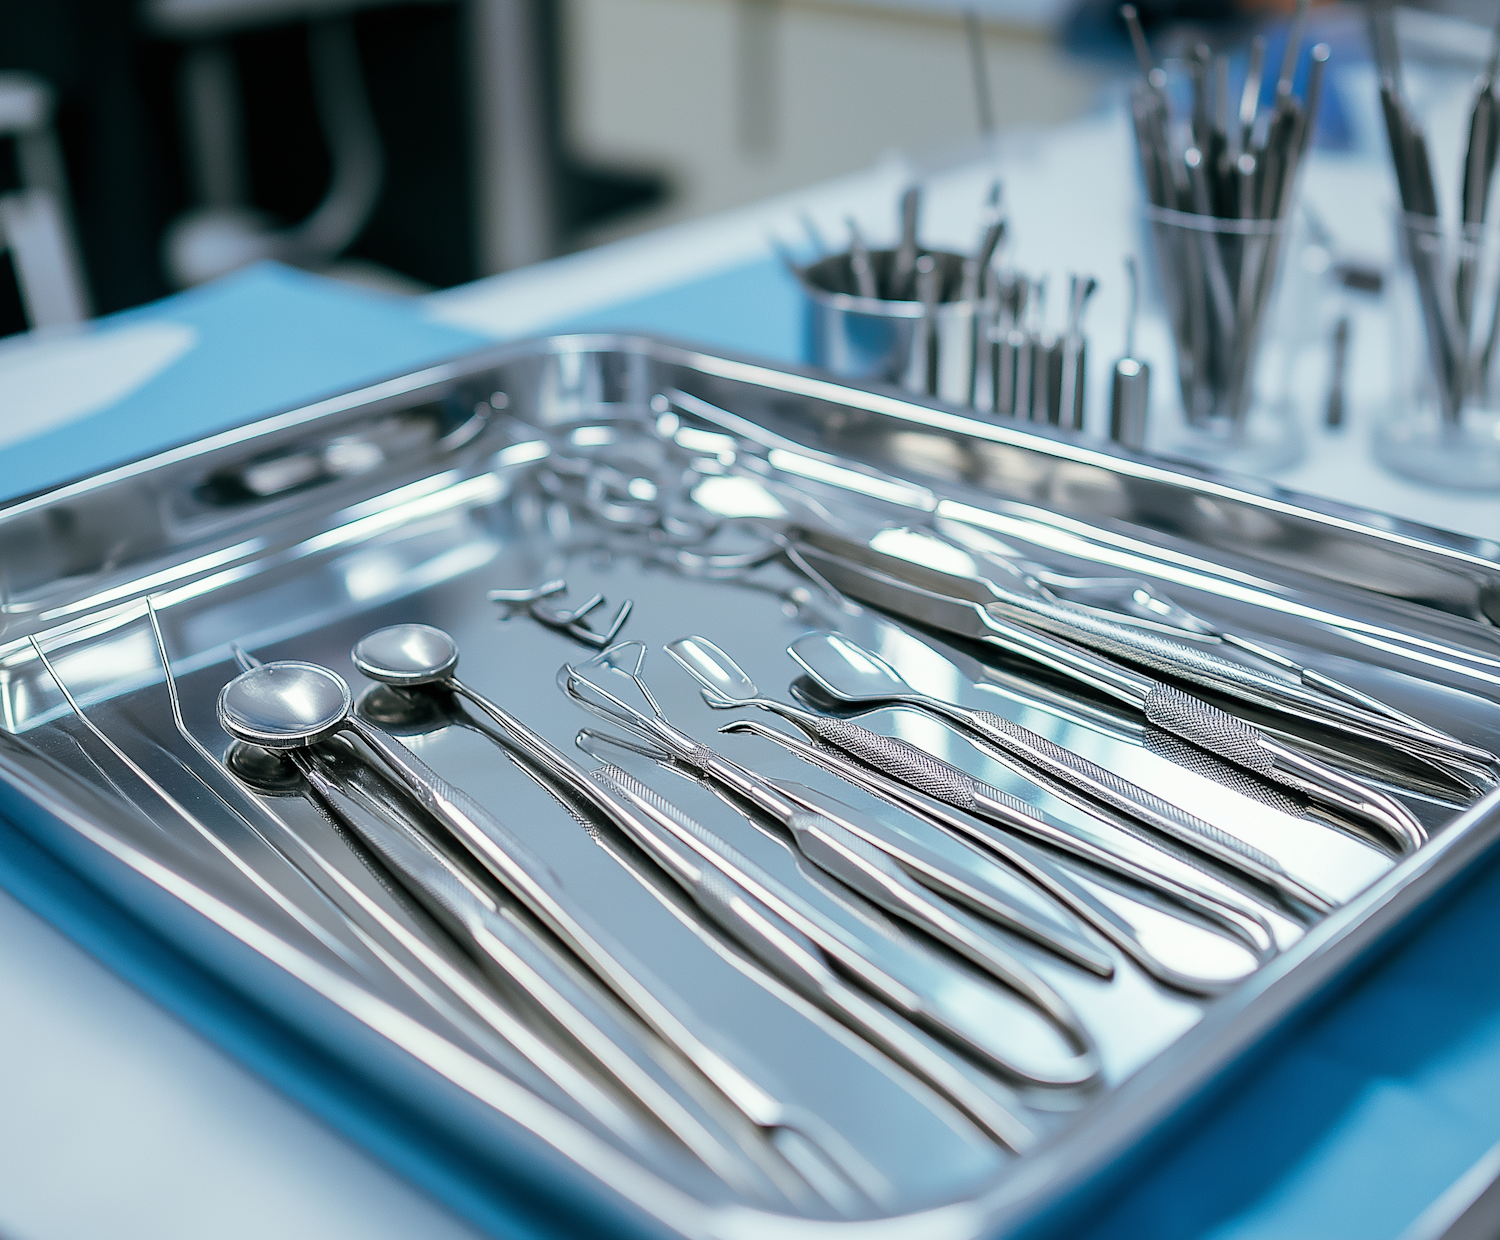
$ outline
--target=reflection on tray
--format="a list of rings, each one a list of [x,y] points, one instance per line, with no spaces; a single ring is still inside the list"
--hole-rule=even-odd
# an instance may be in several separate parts
[[[93,844],[196,913],[201,952],[228,937],[269,961],[310,996],[293,1019],[353,1061],[357,1027],[396,1051],[401,1096],[456,1124],[453,1097],[466,1098],[465,1143],[496,1160],[519,1138],[552,1146],[608,1189],[690,1235],[744,1211],[849,1221],[977,1201],[1019,1157],[1087,1122],[1091,1106],[1181,1039],[1209,1008],[1297,945],[1495,786],[1487,647],[1475,622],[1300,577],[1285,586],[1201,545],[1190,555],[1103,522],[1036,521],[962,483],[931,484],[797,442],[771,409],[686,392],[692,369],[624,352],[561,352],[443,381],[490,394],[452,431],[354,472],[311,474],[296,488],[252,489],[244,513],[162,520],[161,496],[202,495],[183,479],[229,476],[235,460],[302,460],[296,441],[225,446],[229,459],[148,464],[121,490],[57,497],[51,523],[150,509],[134,549],[79,568],[70,592],[29,561],[8,594],[19,629],[0,648],[11,765],[88,804]],[[286,1015],[294,1009],[250,969],[231,979]],[[384,427],[402,415],[378,404],[347,415]],[[306,443],[341,442],[338,424],[310,428]],[[822,411],[825,440],[854,417]],[[1428,577],[1450,571],[1434,548]]]

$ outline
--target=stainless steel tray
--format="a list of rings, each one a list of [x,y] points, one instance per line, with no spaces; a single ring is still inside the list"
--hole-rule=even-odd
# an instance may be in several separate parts
[[[252,794],[212,764],[230,748],[213,711],[236,641],[262,658],[301,658],[336,668],[361,690],[348,653],[363,633],[400,620],[437,624],[459,639],[463,676],[570,752],[580,727],[600,726],[557,689],[558,667],[594,654],[571,636],[488,600],[487,591],[565,577],[572,603],[595,592],[635,606],[621,634],[653,649],[645,673],[678,726],[760,771],[805,784],[894,821],[892,810],[763,740],[733,736],[659,647],[690,632],[712,637],[778,697],[797,673],[784,648],[806,630],[836,627],[926,685],[1011,717],[1221,823],[1347,902],[1310,928],[1273,916],[1283,952],[1226,996],[1203,1002],[1158,987],[1124,959],[1105,983],[1014,941],[1009,945],[1074,1005],[1100,1041],[1105,1084],[1090,1091],[1024,1089],[972,1072],[976,1085],[1009,1102],[1043,1138],[1023,1158],[1001,1149],[853,1035],[766,977],[705,928],[648,865],[578,817],[489,739],[446,718],[400,720],[425,761],[496,811],[634,955],[685,999],[713,1045],[827,1124],[869,1174],[871,1235],[994,1236],[1075,1208],[1281,1022],[1353,965],[1492,845],[1500,818],[1495,794],[1469,806],[1440,788],[1407,799],[1434,838],[1400,863],[1355,833],[1311,823],[1173,764],[1135,720],[998,658],[831,599],[775,556],[762,496],[781,495],[783,514],[861,530],[957,517],[1066,572],[1140,575],[1191,609],[1489,749],[1500,735],[1500,549],[1482,542],[1110,452],[815,376],[632,336],[569,336],[495,349],[275,417],[12,504],[0,512],[0,770],[37,808],[25,824],[36,843],[341,1064],[370,1095],[414,1118],[490,1180],[491,1192],[567,1203],[573,1222],[647,1234],[782,1235],[791,1218],[738,1196],[698,1164],[621,1142],[536,1079],[468,1011],[429,963],[453,946],[346,834],[300,795]],[[642,762],[631,769],[807,898],[862,926],[870,919],[819,884],[780,841],[697,785]],[[968,745],[907,710],[882,710],[862,721],[930,748],[1022,797],[1040,797]],[[193,743],[175,727],[146,608],[149,597],[162,623]],[[866,1228],[807,1214],[796,1234]],[[35,638],[83,711],[75,714],[36,655]],[[1349,768],[1378,779],[1378,761],[1353,753]],[[934,669],[930,651],[947,653],[962,673]]]

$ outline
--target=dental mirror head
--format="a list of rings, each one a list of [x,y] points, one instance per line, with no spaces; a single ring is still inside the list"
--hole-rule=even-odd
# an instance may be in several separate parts
[[[380,629],[367,635],[353,648],[352,657],[355,666],[363,675],[387,685],[402,687],[412,687],[444,681],[454,674],[460,653],[453,639],[441,630],[424,624],[404,623]]]
[[[280,661],[263,664],[244,672],[226,685],[219,695],[218,714],[221,725],[234,738],[272,750],[297,748],[315,743],[335,733],[348,719],[353,700],[348,685],[335,672],[306,662]]]

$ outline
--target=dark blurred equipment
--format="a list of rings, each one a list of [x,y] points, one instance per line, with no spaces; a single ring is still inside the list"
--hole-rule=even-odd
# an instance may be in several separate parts
[[[264,254],[319,269],[337,255],[341,270],[365,267],[417,285],[447,286],[567,251],[580,231],[620,212],[650,205],[666,195],[666,181],[656,172],[586,167],[566,150],[561,122],[563,90],[558,0],[141,0],[0,0],[0,70],[29,74],[53,89],[57,138],[74,196],[77,241],[94,309],[106,313],[158,297],[179,285]],[[0,277],[0,335],[28,326],[19,295]],[[0,194],[24,187],[10,156],[0,156]]]
[[[366,226],[378,200],[384,175],[384,150],[365,87],[352,18],[344,14],[307,21],[307,55],[316,115],[330,162],[327,192],[315,208],[299,223],[278,227],[270,216],[249,206],[238,96],[238,77],[231,51],[221,37],[191,43],[181,64],[182,104],[195,190],[201,205],[175,220],[165,236],[164,260],[170,280],[181,287],[205,282],[267,257],[306,267],[323,267],[345,252]],[[150,7],[158,24],[183,5],[161,2]],[[215,6],[239,17],[244,4]],[[197,22],[203,6],[192,6]]]
[[[174,222],[165,246],[168,271],[179,284],[199,282],[263,256],[317,268],[348,251],[429,284],[441,285],[538,261],[563,251],[573,232],[607,214],[661,197],[661,179],[581,168],[563,149],[556,4],[549,0],[471,0],[465,4],[391,4],[373,0],[149,0],[144,10],[153,29],[186,43],[181,73],[181,106],[198,206]],[[297,223],[277,222],[248,191],[263,181],[266,147],[315,145],[320,136],[326,162],[323,194]],[[264,118],[267,111],[282,113],[279,125],[243,128],[239,117]],[[313,163],[304,149],[298,189],[306,199]],[[294,110],[285,97],[289,76],[301,98]],[[269,175],[275,181],[286,164],[277,158]],[[406,253],[390,253],[382,233]]]
[[[1347,314],[1338,319],[1333,332],[1330,386],[1325,408],[1325,425],[1332,429],[1340,428],[1344,424],[1346,411],[1345,387],[1351,320]]]
[[[14,187],[0,194],[0,248],[7,252],[27,324],[35,328],[82,322],[91,315],[73,230],[66,173],[53,128],[53,94],[45,82],[28,74],[0,74],[0,137],[13,161]]]

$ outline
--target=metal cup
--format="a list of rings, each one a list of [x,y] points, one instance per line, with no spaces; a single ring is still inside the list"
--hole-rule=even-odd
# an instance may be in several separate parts
[[[950,252],[928,251],[937,266],[941,294],[930,323],[914,289],[905,290],[906,298],[892,299],[858,296],[849,253],[836,254],[797,271],[806,297],[805,332],[806,354],[813,363],[843,378],[889,382],[921,395],[935,395],[957,404],[969,405],[973,398],[976,323],[980,313],[979,302],[944,299],[958,297],[965,256]],[[869,258],[879,288],[888,288],[895,255],[893,250],[872,250]]]

